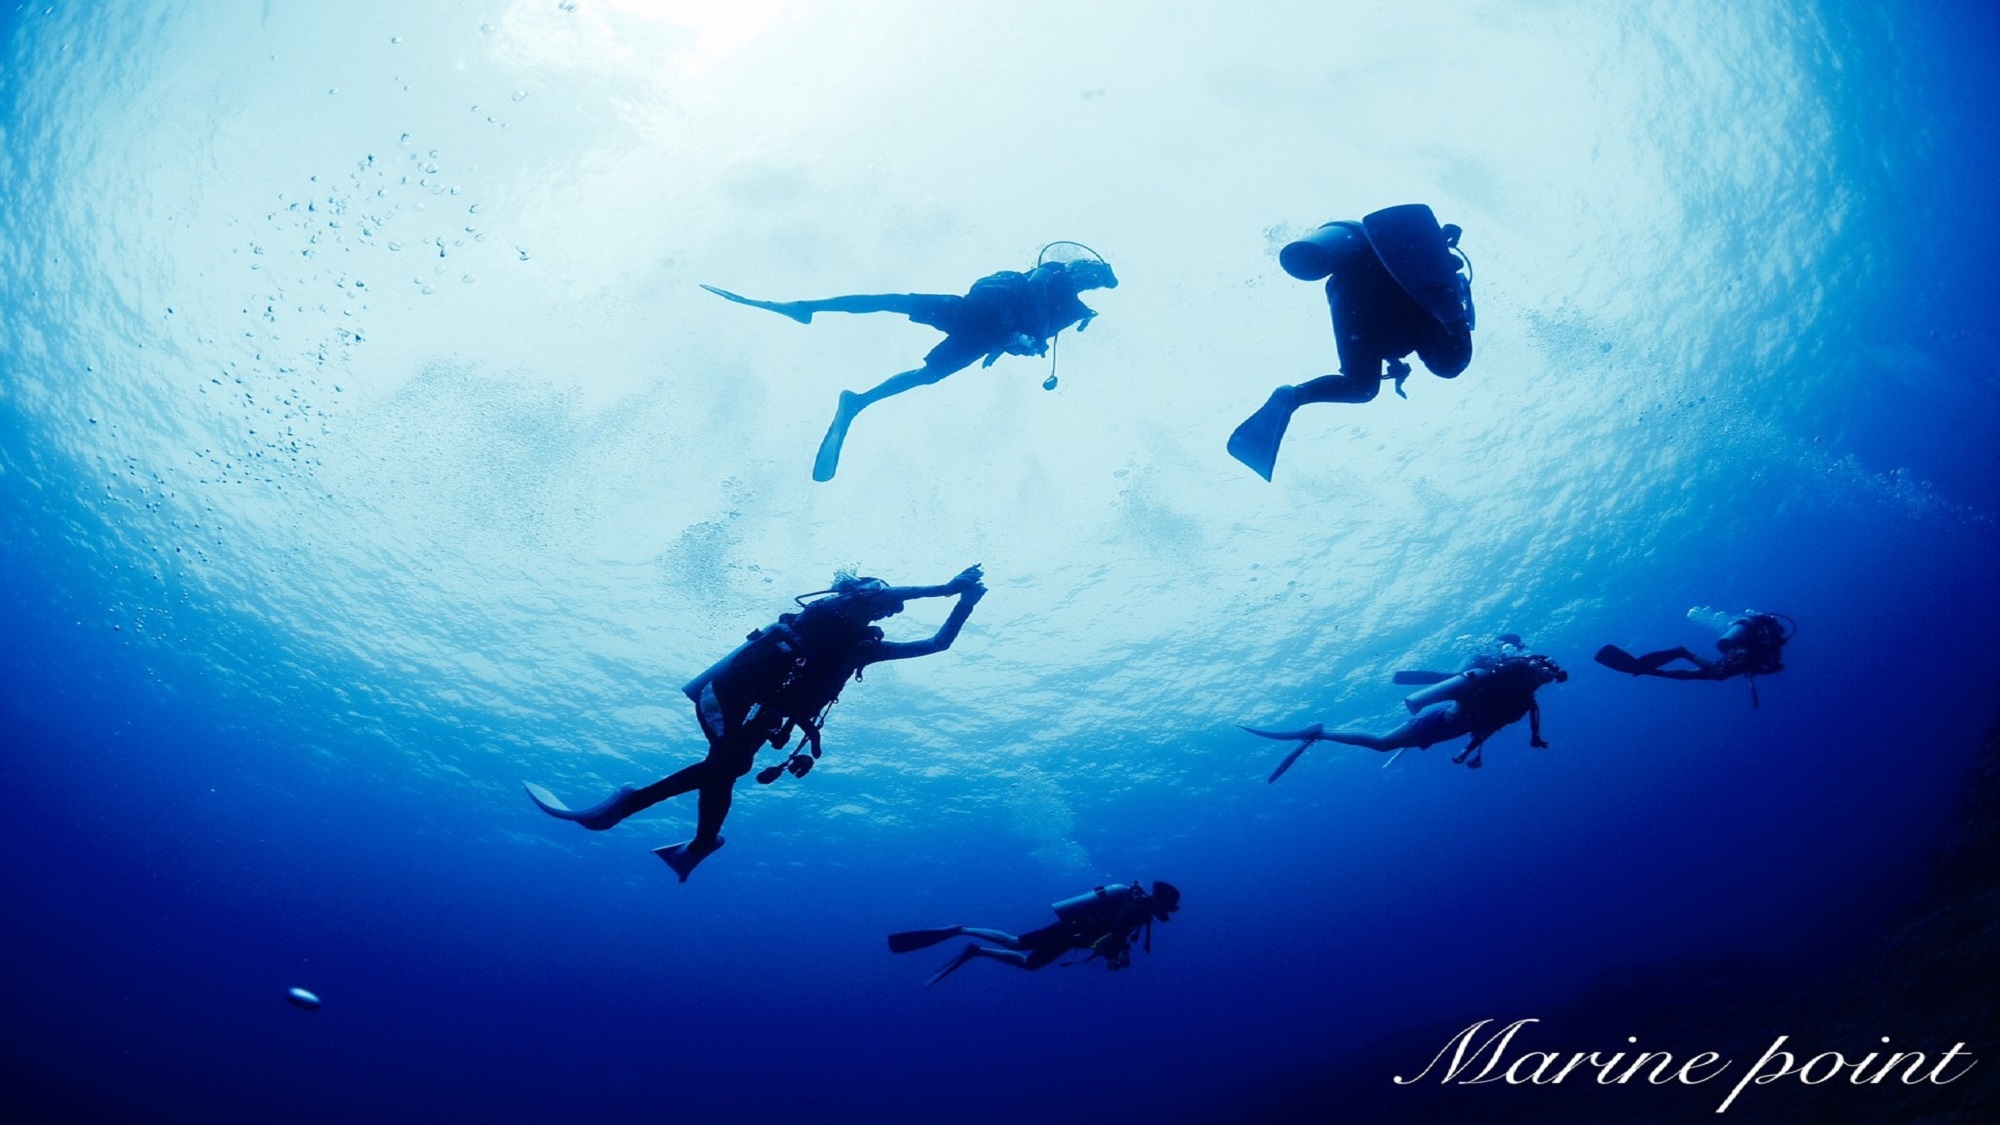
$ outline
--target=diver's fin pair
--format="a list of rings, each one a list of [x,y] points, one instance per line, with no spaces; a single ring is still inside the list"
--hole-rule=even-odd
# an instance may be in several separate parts
[[[1226,446],[1229,454],[1269,482],[1272,478],[1276,458],[1291,417],[1297,406],[1297,390],[1290,386],[1282,386],[1273,391],[1267,402],[1233,431]]]
[[[903,953],[927,948],[960,935],[963,927],[954,926],[945,928],[909,931],[888,935],[888,945],[891,953]]]
[[[533,802],[547,815],[577,823],[587,829],[599,831],[613,827],[633,811],[628,802],[635,792],[630,786],[620,786],[609,798],[586,809],[571,809],[551,792],[545,788],[530,782],[523,782],[524,787]]]
[[[1649,670],[1636,658],[1614,645],[1605,645],[1595,653],[1594,660],[1602,665],[1615,671],[1632,675],[1643,675]]]
[[[1299,740],[1299,745],[1293,748],[1267,778],[1267,783],[1273,783],[1286,773],[1308,747],[1320,740],[1323,733],[1323,725],[1315,724],[1310,727],[1288,732],[1269,731],[1239,726],[1243,730],[1254,735],[1280,741]]]
[[[850,391],[842,390],[835,415],[817,452],[812,475],[816,482],[831,481],[837,470],[838,462],[848,429],[853,419],[861,408],[861,396]]]
[[[700,848],[694,840],[654,849],[655,853],[677,874],[680,882],[685,883],[692,872],[705,858],[721,848],[726,842],[725,838],[718,836],[712,844]]]
[[[748,298],[735,293],[702,283],[701,288],[732,302],[777,313],[802,324],[810,324],[814,312],[809,308],[802,308],[803,302],[772,302]]]

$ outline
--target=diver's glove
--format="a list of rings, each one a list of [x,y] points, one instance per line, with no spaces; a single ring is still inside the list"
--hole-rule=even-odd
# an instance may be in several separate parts
[[[1545,740],[1538,736],[1532,736],[1530,744],[1532,748],[1546,749],[1550,748],[1549,743]]]

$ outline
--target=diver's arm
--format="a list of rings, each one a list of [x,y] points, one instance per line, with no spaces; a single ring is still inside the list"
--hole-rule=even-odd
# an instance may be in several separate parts
[[[984,588],[980,583],[984,573],[978,563],[963,570],[947,583],[931,586],[891,587],[882,593],[905,601],[923,598],[942,597],[961,594],[977,586],[983,596]]]
[[[1529,717],[1531,728],[1531,747],[1547,749],[1549,744],[1541,737],[1540,726],[1540,714],[1538,702],[1532,700],[1529,709]]]
[[[905,642],[877,642],[862,665],[934,654],[947,650],[954,642],[977,602],[984,596],[986,589],[976,576],[966,580],[966,574],[976,574],[976,567],[962,574],[948,587],[934,588],[944,592],[957,592],[959,599],[946,621],[934,636],[925,640]]]

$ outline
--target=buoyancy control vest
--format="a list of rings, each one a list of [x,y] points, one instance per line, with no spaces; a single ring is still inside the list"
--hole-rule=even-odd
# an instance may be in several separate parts
[[[857,621],[835,609],[836,597],[813,603],[800,612],[784,614],[774,624],[752,632],[739,647],[681,689],[694,702],[704,731],[713,742],[734,733],[755,714],[758,729],[768,733],[774,746],[784,746],[794,725],[804,726],[816,741],[818,724],[849,678],[857,675],[866,658],[865,649],[884,637],[879,627]]]

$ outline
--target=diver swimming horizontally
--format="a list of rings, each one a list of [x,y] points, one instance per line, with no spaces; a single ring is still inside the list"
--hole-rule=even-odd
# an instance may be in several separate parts
[[[837,296],[826,299],[779,302],[751,299],[710,285],[701,287],[730,301],[775,312],[805,325],[817,312],[865,313],[892,312],[947,333],[945,338],[927,353],[920,367],[899,373],[864,392],[841,391],[834,418],[819,448],[812,473],[816,482],[832,480],[849,426],[859,411],[885,398],[941,380],[979,360],[989,367],[1002,355],[1046,356],[1050,340],[1072,325],[1082,332],[1097,314],[1078,299],[1079,292],[1117,286],[1118,281],[1109,264],[1092,254],[1088,259],[1041,261],[1030,272],[1000,271],[977,280],[964,296],[911,293]],[[1053,388],[1053,374],[1045,386]]]
[[[1759,706],[1754,677],[1783,671],[1783,648],[1796,633],[1796,623],[1782,614],[1750,612],[1734,615],[1700,609],[1690,611],[1690,618],[1698,617],[1721,628],[1716,644],[1722,655],[1719,661],[1708,661],[1684,646],[1634,656],[1613,645],[1604,645],[1593,657],[1599,663],[1617,672],[1681,680],[1724,680],[1743,675],[1751,684],[1753,706]],[[1665,668],[1676,661],[1686,661],[1692,668]]]
[[[776,623],[751,633],[745,643],[684,686],[709,745],[706,758],[641,789],[621,785],[609,798],[589,808],[571,809],[541,786],[524,783],[531,798],[547,814],[601,831],[659,802],[691,791],[699,793],[696,836],[684,843],[655,850],[685,883],[694,866],[725,843],[719,832],[731,805],[735,780],[750,772],[762,746],[785,749],[796,729],[802,736],[783,763],[759,772],[759,783],[769,783],[786,773],[802,778],[821,754],[821,725],[848,680],[873,663],[928,655],[948,650],[986,590],[977,564],[937,587],[893,587],[880,579],[840,575],[823,597],[800,595],[801,612],[783,614]],[[901,612],[909,599],[957,596],[958,600],[943,626],[929,639],[892,643],[874,623]]]
[[[1359,221],[1334,221],[1280,250],[1280,266],[1293,277],[1309,281],[1324,278],[1341,371],[1295,386],[1279,386],[1260,409],[1235,429],[1228,441],[1228,453],[1269,481],[1292,413],[1306,403],[1364,403],[1375,398],[1386,371],[1400,397],[1411,368],[1402,358],[1414,351],[1430,371],[1442,378],[1454,378],[1470,365],[1475,314],[1470,291],[1470,262],[1458,248],[1459,226],[1440,226],[1427,204],[1405,204],[1373,212]]]
[[[1326,731],[1320,723],[1295,731],[1272,731],[1242,727],[1248,732],[1269,739],[1300,742],[1267,778],[1270,783],[1281,777],[1314,742],[1330,741],[1383,752],[1420,749],[1470,734],[1470,743],[1451,760],[1475,769],[1483,766],[1483,744],[1496,732],[1526,716],[1530,720],[1531,746],[1546,749],[1549,745],[1541,738],[1536,690],[1550,682],[1565,682],[1569,676],[1548,657],[1528,652],[1517,637],[1508,633],[1491,651],[1476,654],[1457,672],[1403,671],[1393,677],[1399,685],[1426,685],[1404,699],[1414,718],[1387,734],[1379,736],[1359,731]]]
[[[1157,879],[1149,895],[1140,883],[1107,885],[1052,905],[1059,921],[1019,935],[964,925],[891,934],[887,941],[892,954],[923,949],[959,936],[970,936],[993,945],[969,944],[924,984],[928,988],[975,958],[987,958],[1027,970],[1042,969],[1070,951],[1089,951],[1085,961],[1100,959],[1113,971],[1130,966],[1132,942],[1144,931],[1144,947],[1150,952],[1152,922],[1166,922],[1180,907],[1181,893],[1175,886]]]

